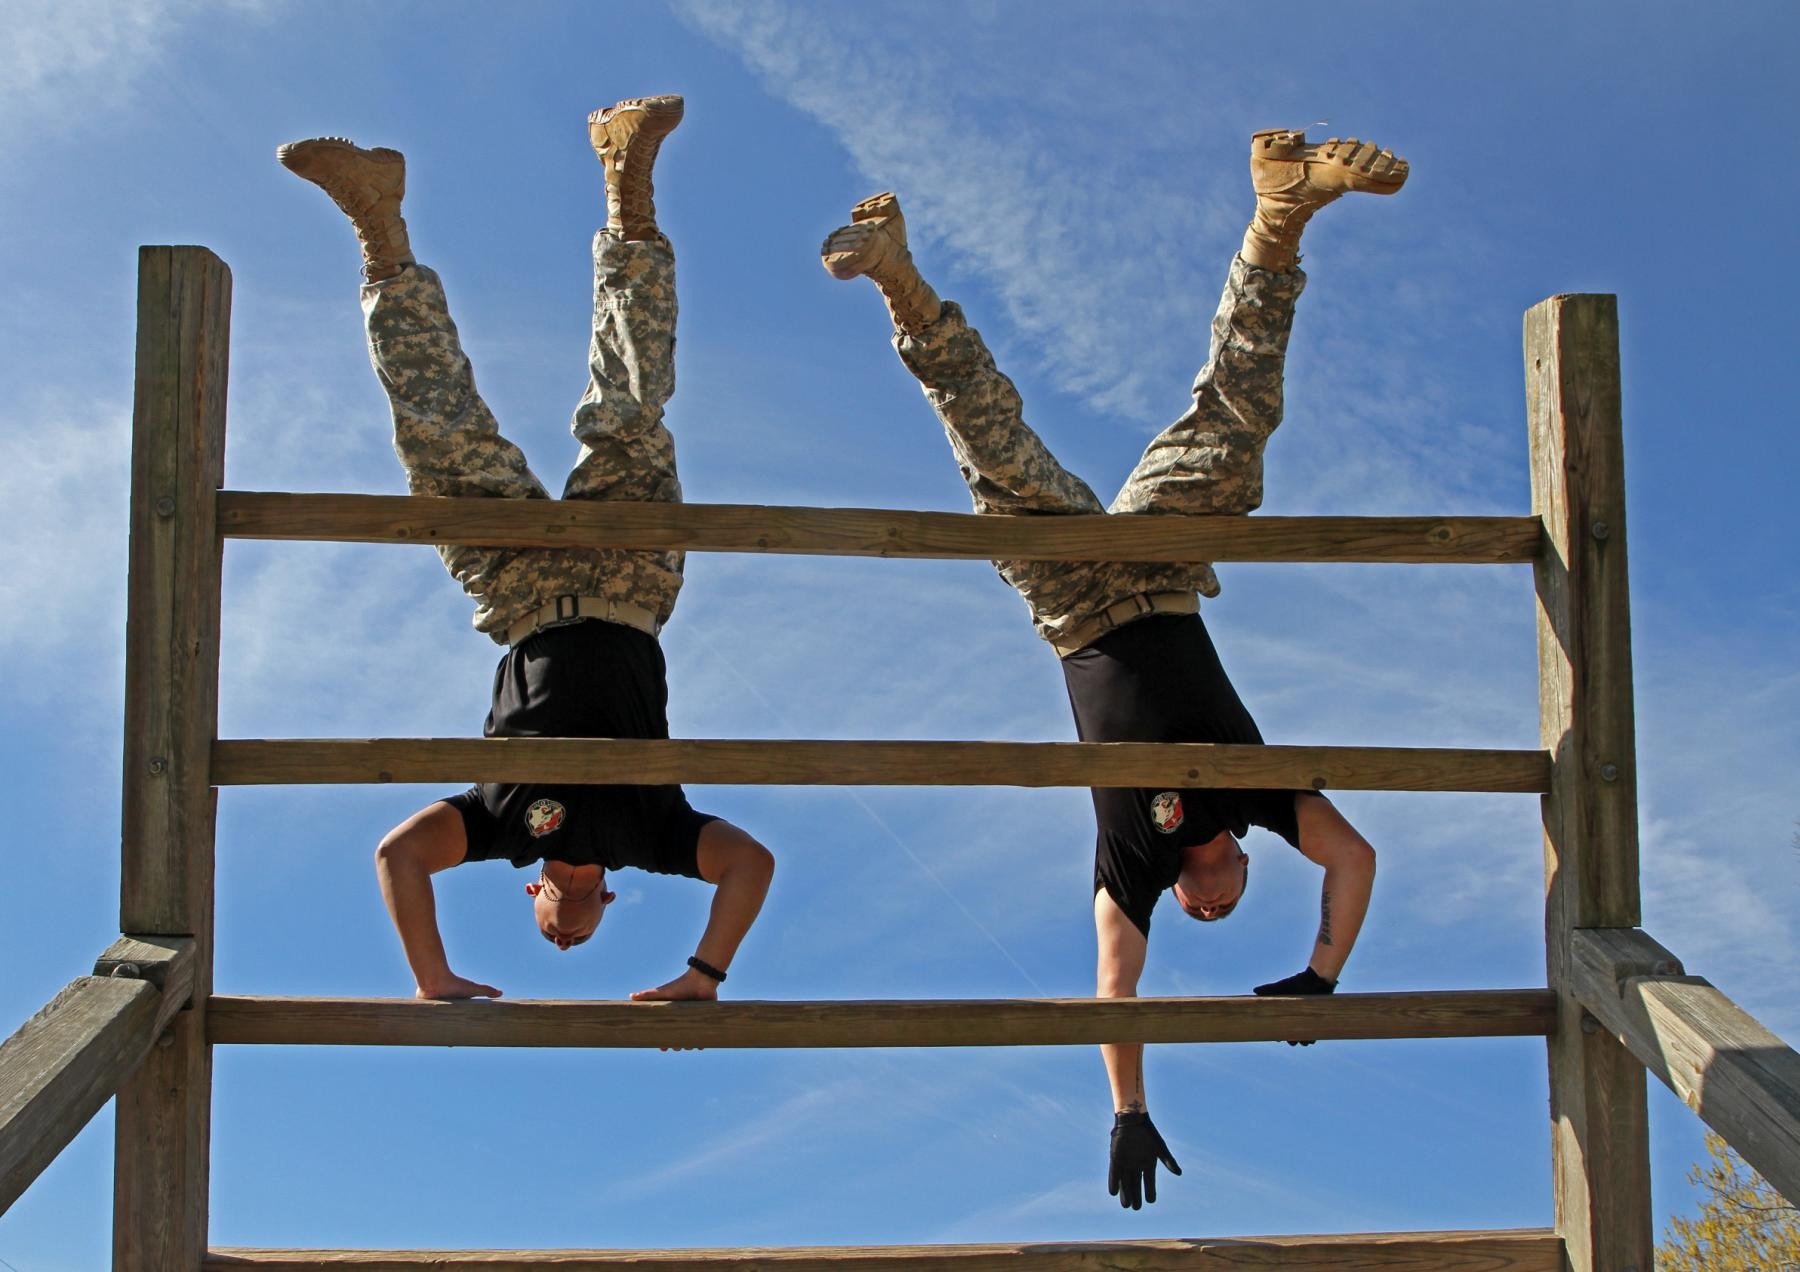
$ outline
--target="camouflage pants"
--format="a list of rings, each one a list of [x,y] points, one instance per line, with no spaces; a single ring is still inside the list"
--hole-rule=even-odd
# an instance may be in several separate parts
[[[894,346],[921,386],[943,424],[978,513],[1073,514],[1116,513],[1243,514],[1262,503],[1262,450],[1282,417],[1285,354],[1297,298],[1306,284],[1302,272],[1277,274],[1247,265],[1235,257],[1212,325],[1210,357],[1193,384],[1193,406],[1152,441],[1110,506],[1104,510],[1087,484],[1063,468],[1023,418],[1021,399],[957,304],[945,302],[941,318],[920,334],[896,332]],[[1210,564],[999,561],[998,572],[1025,598],[1038,634],[1049,640],[1068,633],[1109,605],[1138,592],[1192,591],[1215,596],[1220,587]]]
[[[676,312],[673,253],[666,241],[624,242],[602,229],[594,239],[595,299],[588,385],[573,415],[572,432],[582,447],[562,498],[643,502],[681,500],[672,438],[663,422],[664,405],[674,389],[673,353]],[[371,360],[392,404],[395,446],[413,494],[541,499],[550,497],[516,445],[504,438],[477,389],[436,272],[416,263],[395,277],[363,288],[362,295]],[[444,565],[476,602],[475,627],[504,645],[508,626],[560,594],[593,596],[636,604],[666,623],[682,583],[682,553],[619,550],[525,549],[440,544]]]

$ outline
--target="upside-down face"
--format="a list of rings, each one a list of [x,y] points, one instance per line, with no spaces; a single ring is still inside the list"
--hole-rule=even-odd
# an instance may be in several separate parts
[[[1183,851],[1182,870],[1173,887],[1177,902],[1188,916],[1204,922],[1216,921],[1229,915],[1235,908],[1247,887],[1248,855],[1227,831],[1204,844],[1191,846]]]
[[[603,917],[606,906],[616,899],[616,894],[604,888],[604,873],[596,867],[565,868],[552,874],[548,862],[538,881],[526,885],[526,893],[532,899],[534,922],[543,937],[565,951],[590,939]]]

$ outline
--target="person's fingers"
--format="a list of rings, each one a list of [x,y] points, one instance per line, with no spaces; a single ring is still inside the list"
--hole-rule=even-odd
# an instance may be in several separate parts
[[[1120,1176],[1116,1165],[1110,1165],[1108,1175],[1108,1186],[1109,1194],[1116,1197],[1120,1192]]]
[[[1144,1177],[1144,1199],[1147,1204],[1154,1204],[1156,1200],[1155,1169],[1154,1163],[1145,1168]]]
[[[1183,1172],[1164,1143],[1159,1149],[1158,1156],[1166,1168],[1173,1174],[1179,1176]]]

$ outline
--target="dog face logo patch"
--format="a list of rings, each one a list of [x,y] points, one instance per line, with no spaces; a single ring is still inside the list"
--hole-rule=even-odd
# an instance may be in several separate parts
[[[530,835],[535,838],[544,836],[557,830],[562,826],[566,818],[566,811],[563,805],[556,801],[548,799],[538,799],[526,810],[525,819]]]
[[[1155,796],[1151,802],[1150,817],[1157,831],[1167,834],[1172,833],[1180,827],[1184,820],[1184,812],[1179,792],[1167,791]]]

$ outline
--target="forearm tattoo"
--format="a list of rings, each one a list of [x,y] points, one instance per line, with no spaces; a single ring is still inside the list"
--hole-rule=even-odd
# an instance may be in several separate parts
[[[1322,892],[1321,904],[1321,922],[1318,939],[1320,944],[1326,946],[1332,946],[1330,906],[1331,900],[1329,892]]]

